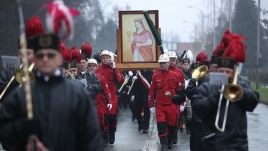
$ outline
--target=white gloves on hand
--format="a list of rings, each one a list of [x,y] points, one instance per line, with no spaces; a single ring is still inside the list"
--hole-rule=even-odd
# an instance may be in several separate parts
[[[185,108],[185,106],[184,105],[180,105],[180,112],[183,112]]]
[[[112,104],[107,104],[108,111],[109,110],[113,109],[112,108]]]
[[[131,71],[128,72],[129,77],[133,76],[133,72]]]
[[[151,107],[150,110],[151,113],[155,113],[155,108],[153,107]]]
[[[116,67],[116,65],[114,61],[112,63],[111,61],[111,66],[114,70]]]
[[[134,102],[135,96],[133,94],[130,99],[130,102]]]
[[[135,80],[139,77],[135,76],[134,75],[133,80]]]

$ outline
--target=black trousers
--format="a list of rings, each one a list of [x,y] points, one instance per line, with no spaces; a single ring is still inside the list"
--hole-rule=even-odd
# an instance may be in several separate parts
[[[148,106],[148,100],[146,96],[135,96],[133,109],[136,120],[137,119],[139,127],[145,130],[148,130],[149,128],[150,114],[150,110]],[[143,116],[142,114],[143,111]]]

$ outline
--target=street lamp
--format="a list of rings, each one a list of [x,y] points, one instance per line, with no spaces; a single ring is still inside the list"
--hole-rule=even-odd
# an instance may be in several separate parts
[[[200,11],[202,18],[202,36],[204,33],[204,20],[205,16],[203,10],[197,7],[190,6],[187,8],[190,8],[195,9]]]
[[[191,24],[194,28],[195,34],[194,39],[196,40],[194,40],[196,43],[197,39],[196,35],[197,29],[197,28],[195,24],[191,22],[187,21],[183,21],[183,23]]]
[[[257,51],[256,58],[257,72],[256,87],[258,90],[259,86],[259,81],[260,65],[260,61],[259,63],[260,55],[260,20],[261,4],[261,0],[258,0],[258,13],[257,28]]]

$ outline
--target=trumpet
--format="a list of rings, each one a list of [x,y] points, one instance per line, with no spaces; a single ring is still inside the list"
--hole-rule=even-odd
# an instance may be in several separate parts
[[[10,86],[15,80],[20,84],[22,84],[25,80],[25,76],[23,70],[23,65],[20,65],[20,66],[16,71],[15,75],[13,76],[12,77],[9,81],[5,88],[4,89],[1,93],[0,96],[0,100],[1,100]],[[32,63],[29,67],[30,78],[31,80],[34,79],[34,75],[33,75],[32,71],[34,67],[34,63]]]
[[[243,96],[243,92],[244,94],[242,87],[237,84],[238,76],[238,67],[235,67],[235,71],[233,80],[231,84],[227,85],[222,85],[221,89],[220,93],[221,92],[219,100],[217,112],[215,122],[215,126],[220,132],[224,132],[227,120],[229,106],[230,102],[236,102],[240,101]],[[220,112],[222,103],[223,95],[227,100],[226,102],[224,114],[222,127],[220,127],[219,120],[220,116]]]

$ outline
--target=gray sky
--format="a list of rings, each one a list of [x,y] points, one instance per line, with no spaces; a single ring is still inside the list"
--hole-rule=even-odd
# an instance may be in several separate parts
[[[193,41],[194,27],[191,23],[200,25],[198,27],[201,31],[201,12],[197,9],[189,8],[189,6],[196,7],[203,10],[205,16],[211,16],[206,18],[205,23],[205,29],[208,28],[208,24],[212,25],[213,21],[212,16],[212,10],[213,0],[99,0],[104,8],[105,16],[108,16],[112,11],[113,6],[118,5],[121,10],[125,10],[125,6],[128,4],[131,8],[131,10],[159,10],[159,23],[162,33],[173,33],[174,35],[178,34],[181,41]],[[262,4],[264,8],[268,8],[268,0],[262,0]],[[216,0],[216,9],[220,9],[220,0]],[[186,23],[183,21],[192,22],[190,23]]]

